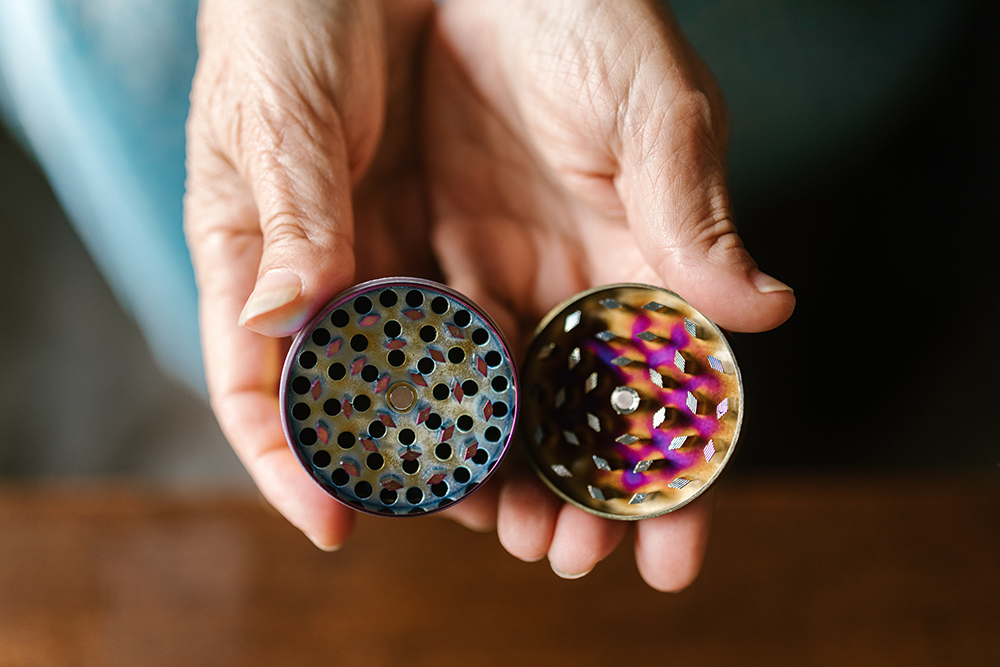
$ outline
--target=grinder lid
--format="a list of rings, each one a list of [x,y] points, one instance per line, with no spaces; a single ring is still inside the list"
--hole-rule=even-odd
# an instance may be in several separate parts
[[[280,404],[285,434],[293,452],[311,477],[333,497],[367,513],[397,516],[434,512],[466,497],[490,476],[507,449],[516,421],[519,385],[504,337],[489,317],[467,298],[439,283],[412,278],[386,278],[361,284],[335,297],[293,340],[282,374]]]

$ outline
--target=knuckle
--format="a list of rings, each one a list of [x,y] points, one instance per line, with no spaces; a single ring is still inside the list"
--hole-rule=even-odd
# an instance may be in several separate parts
[[[669,96],[665,90],[648,91],[637,85],[630,92],[626,105],[627,113],[623,114],[621,134],[624,145],[630,148],[630,158],[641,164],[669,164],[670,171],[679,172],[685,170],[692,174],[698,174],[713,170],[724,162],[724,133],[720,135],[719,130],[724,123],[708,95],[698,90],[686,88]]]
[[[674,135],[675,140],[671,143],[676,146],[688,146],[693,149],[692,154],[684,157],[689,160],[698,155],[714,159],[718,158],[720,148],[714,128],[713,107],[706,95],[698,90],[686,90],[675,95],[666,108],[663,117],[663,130]]]
[[[273,213],[261,222],[261,228],[268,245],[281,247],[297,245],[302,242],[312,243],[313,239],[307,227],[302,223],[301,212],[296,210],[281,210]]]
[[[699,89],[687,89],[674,96],[667,111],[667,122],[679,133],[686,136],[688,141],[715,156],[721,152],[726,140],[728,126],[725,105],[720,101],[715,103],[709,94]]]
[[[309,246],[321,256],[334,257],[352,246],[353,240],[348,232],[335,225],[313,224],[300,210],[287,208],[273,213],[260,222],[264,240],[269,251],[300,250],[305,246]]]
[[[688,210],[684,218],[676,220],[665,242],[662,264],[658,268],[662,273],[672,264],[687,262],[693,256],[703,257],[721,264],[730,264],[734,262],[743,262],[748,255],[729,210],[727,194],[723,185],[716,185],[699,195],[699,204]]]
[[[713,135],[713,107],[707,95],[699,90],[687,89],[677,94],[671,102],[668,111],[668,116],[674,124],[684,127],[689,128],[692,133],[703,134],[709,136]]]
[[[327,98],[317,90],[317,83],[310,77],[290,77],[267,63],[251,71],[244,65],[213,57],[209,62],[199,62],[192,85],[191,106],[188,124],[190,137],[197,133],[211,140],[228,158],[241,167],[252,167],[259,161],[266,163],[278,156],[290,145],[317,145],[323,143],[327,133],[325,129],[335,120],[335,111]]]
[[[705,185],[699,198],[701,204],[691,209],[686,220],[680,221],[685,237],[695,246],[703,249],[707,252],[725,252],[737,246],[742,247],[742,243],[731,215],[725,186],[720,183]]]

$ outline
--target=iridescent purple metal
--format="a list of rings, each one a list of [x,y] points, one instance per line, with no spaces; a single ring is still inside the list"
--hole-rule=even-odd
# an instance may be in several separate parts
[[[413,278],[386,278],[363,283],[335,297],[294,339],[282,372],[280,395],[281,412],[286,438],[301,464],[324,490],[340,501],[367,513],[392,516],[426,514],[463,499],[489,477],[509,446],[518,414],[518,381],[506,342],[491,318],[467,298],[439,283]]]
[[[647,285],[617,284],[585,291],[552,310],[536,330],[521,374],[530,399],[524,403],[521,424],[530,458],[543,481],[566,501],[605,518],[636,520],[660,515],[680,508],[701,494],[717,477],[731,457],[739,437],[744,397],[740,373],[727,340],[714,324],[673,292]]]

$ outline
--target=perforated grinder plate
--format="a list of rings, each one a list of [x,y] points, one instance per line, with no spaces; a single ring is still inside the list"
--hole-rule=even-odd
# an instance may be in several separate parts
[[[465,297],[439,283],[411,278],[389,278],[363,283],[337,296],[295,337],[284,366],[280,398],[283,423],[291,448],[307,471],[333,497],[363,511],[381,515],[412,515],[435,511],[464,498],[487,479],[506,450],[514,428],[518,404],[516,376],[505,341],[489,317]]]
[[[732,455],[740,432],[743,402],[741,377],[730,347],[719,328],[674,293],[648,285],[617,284],[586,291],[550,311],[534,335],[521,375],[529,399],[523,407],[521,425],[529,456],[542,479],[563,499],[601,517],[631,520],[649,518],[678,509],[697,497],[715,480]]]

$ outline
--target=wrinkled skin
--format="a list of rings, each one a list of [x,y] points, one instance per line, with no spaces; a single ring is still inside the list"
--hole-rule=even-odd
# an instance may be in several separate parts
[[[720,325],[734,331],[764,331],[790,316],[795,298],[787,287],[757,270],[733,226],[725,180],[725,107],[711,78],[662,7],[642,0],[452,0],[436,8],[428,1],[204,0],[199,19],[200,55],[188,128],[189,173],[185,225],[198,279],[204,352],[212,404],[223,430],[266,498],[322,549],[337,549],[349,535],[355,515],[312,483],[283,440],[276,387],[289,337],[335,294],[357,281],[388,275],[417,275],[443,280],[484,306],[519,350],[539,318],[556,303],[589,286],[624,281],[658,284],[677,292]],[[522,469],[514,455],[490,484],[447,513],[472,529],[493,529],[511,554],[528,561],[546,557],[560,576],[581,577],[616,548],[630,526],[591,516],[558,500]],[[635,525],[636,563],[645,581],[658,590],[679,590],[696,577],[707,539],[711,500],[705,497],[679,511]]]

